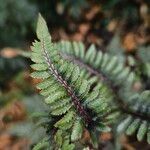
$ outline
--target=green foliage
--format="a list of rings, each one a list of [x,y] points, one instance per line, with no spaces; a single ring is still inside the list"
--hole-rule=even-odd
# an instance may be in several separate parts
[[[134,25],[133,24],[137,22],[138,22],[140,17],[139,16],[139,11],[138,13],[139,6],[139,2],[135,0],[131,1],[133,2],[126,0],[113,0],[109,1],[101,0],[102,6],[102,7],[107,14],[109,9],[109,14],[111,17],[112,18],[122,19],[124,21],[126,20],[128,24]],[[144,2],[148,4],[147,0],[144,0]],[[129,14],[134,14],[132,15]]]
[[[46,142],[47,140],[46,133],[46,129],[43,128],[43,126],[38,126],[40,125],[44,122],[46,122],[45,116],[46,118],[48,115],[48,108],[46,104],[42,101],[41,102],[42,97],[38,95],[29,95],[31,96],[23,97],[22,99],[22,103],[23,103],[25,107],[27,112],[26,115],[26,120],[17,123],[10,127],[8,131],[9,131],[10,134],[15,136],[18,137],[28,138],[30,140],[30,144],[29,146],[31,147],[37,143],[41,140]],[[46,145],[44,145],[42,143],[43,148],[45,146],[46,148]],[[48,143],[47,145],[49,145],[49,143],[47,142]]]
[[[87,7],[88,3],[84,0],[80,1],[81,0],[75,1],[66,0],[52,1],[47,0],[43,1],[31,0],[19,0],[21,1],[15,0],[0,0],[0,34],[1,32],[0,38],[1,44],[0,42],[0,47],[9,46],[24,46],[25,42],[30,40],[33,36],[33,30],[35,27],[35,19],[39,10],[40,11],[48,18],[50,23],[59,25],[60,24],[62,25],[66,22],[62,22],[61,18],[65,14],[74,18],[78,18],[78,17],[81,13],[82,8],[83,8]],[[62,10],[62,14],[58,9],[60,8]]]
[[[61,54],[67,59],[69,59],[77,63],[82,67],[87,69],[90,73],[101,77],[104,81],[114,92],[114,93],[118,93],[117,98],[119,97],[119,106],[118,106],[122,113],[121,118],[127,115],[127,119],[124,120],[126,121],[127,120],[131,121],[127,123],[132,123],[132,121],[134,122],[132,126],[131,124],[131,129],[134,130],[139,127],[139,131],[137,135],[138,140],[141,141],[143,137],[140,137],[140,133],[144,134],[140,129],[143,129],[143,127],[145,124],[148,124],[147,119],[149,119],[149,110],[148,113],[149,107],[149,94],[147,94],[147,101],[145,100],[144,95],[150,91],[146,91],[141,94],[142,95],[135,94],[134,96],[134,93],[131,88],[136,80],[136,76],[135,73],[130,71],[129,67],[126,67],[123,62],[121,63],[119,58],[116,58],[118,57],[107,54],[103,54],[101,51],[97,52],[93,45],[87,49],[86,53],[84,53],[85,49],[82,43],[78,42],[73,42],[73,43],[65,41],[61,41],[60,43],[56,44],[58,48],[62,51]],[[127,134],[132,134],[131,130],[128,130]],[[118,91],[115,90],[114,87],[119,87]],[[127,92],[132,91],[132,96]],[[147,115],[147,118],[143,117]],[[140,127],[140,123],[141,125],[142,127]],[[121,124],[125,125],[124,123]],[[142,124],[144,121],[144,124]],[[139,119],[136,118],[141,118]]]
[[[45,149],[49,147],[48,139],[46,139],[44,138],[43,140],[36,145],[35,146],[33,149],[34,150],[39,150],[44,148]]]
[[[5,46],[11,46],[18,45],[18,41],[23,42],[24,42],[28,31],[29,34],[29,30],[30,28],[32,32],[33,24],[33,18],[35,18],[37,8],[27,0],[19,0],[21,1],[15,0],[4,0],[6,1],[0,0],[0,34],[1,32],[0,39],[1,43],[0,47]]]
[[[35,20],[38,11],[42,12],[42,13],[46,18],[49,26],[53,28],[56,27],[62,27],[66,30],[74,31],[68,22],[78,23],[78,20],[80,23],[80,18],[86,21],[86,11],[93,9],[95,5],[99,6],[103,9],[98,14],[98,19],[94,17],[92,21],[96,26],[96,24],[104,27],[104,31],[109,22],[116,18],[120,21],[125,21],[125,24],[134,25],[135,23],[139,24],[139,22],[143,21],[142,16],[139,12],[140,7],[144,4],[149,5],[148,0],[144,0],[143,4],[138,1],[134,0],[131,2],[127,0],[110,0],[112,1],[100,0],[90,1],[84,0],[60,0],[56,1],[52,0],[51,1],[47,0],[42,1],[32,0],[19,0],[21,1],[13,0],[0,0],[1,5],[0,6],[0,34],[1,32],[0,38],[1,42],[0,47],[7,46],[23,46],[29,41],[33,38],[34,34],[32,34],[35,26]]]
[[[133,86],[137,78],[134,72],[129,70],[131,69],[130,68],[125,66],[124,62],[120,62],[120,58],[107,54],[103,54],[101,51],[97,52],[95,47],[93,45],[89,47],[85,54],[85,48],[81,42],[73,42],[73,43],[66,41],[61,41],[60,43],[56,44],[56,48],[57,46],[61,51],[62,56],[79,64],[81,68],[86,68],[88,72],[97,76],[107,84],[112,89],[114,93],[117,93],[116,98],[118,99],[117,102],[119,108],[121,112],[120,118],[127,116],[124,121],[126,121],[120,124],[118,128],[122,127],[124,128],[128,126],[129,126],[128,130],[125,132],[129,135],[133,134],[136,130],[138,130],[137,134],[137,138],[139,141],[143,140],[145,134],[149,134],[148,126],[149,122],[149,97],[150,99],[149,91],[145,91],[141,94],[133,94],[135,93],[132,89]],[[147,59],[142,58],[147,62],[149,52],[145,48],[145,53],[140,51],[139,52],[143,53],[140,55],[147,57]],[[116,102],[115,98],[113,100]],[[117,88],[117,92],[116,90],[115,88]],[[146,140],[149,141],[149,139]]]
[[[149,132],[149,120],[150,112],[149,105],[150,91],[145,91],[139,95],[135,95],[131,97],[130,103],[129,110],[132,110],[132,114],[128,115],[130,114],[127,113],[123,115],[123,119],[120,122],[117,128],[118,133],[125,132],[126,132],[127,135],[131,135],[135,133],[137,130],[137,137],[138,141],[142,141],[146,136],[147,140],[147,141],[150,145]]]
[[[50,107],[50,114],[55,118],[55,124],[53,124],[53,128],[59,129],[63,133],[69,131],[67,136],[70,136],[73,141],[77,139],[77,135],[82,135],[83,130],[80,128],[86,127],[92,130],[102,122],[103,123],[106,116],[108,117],[107,113],[109,113],[111,109],[107,109],[109,103],[105,103],[111,100],[110,97],[108,100],[101,96],[101,90],[103,90],[102,84],[98,84],[95,88],[90,85],[92,85],[89,80],[84,79],[84,75],[79,67],[75,64],[71,62],[66,60],[61,56],[59,55],[59,51],[56,50],[53,43],[51,42],[51,38],[48,31],[46,24],[42,17],[40,16],[38,21],[37,30],[37,35],[40,41],[40,42],[36,41],[33,43],[34,47],[32,47],[32,54],[31,59],[38,65],[31,66],[36,70],[31,75],[32,77],[37,78],[43,79],[43,81],[36,86],[41,89],[41,94],[45,96],[45,101]],[[90,114],[97,114],[97,118],[94,116],[89,116],[87,110],[89,110],[93,113]],[[63,148],[63,144],[58,144],[59,146]],[[68,140],[63,142],[64,144],[68,143]],[[102,93],[103,96],[108,93]],[[97,86],[101,86],[101,88],[97,88]],[[58,120],[58,116],[60,116]],[[94,94],[97,93],[97,95]]]
[[[0,56],[0,87],[5,87],[7,82],[11,80],[14,76],[24,69],[27,68],[26,60],[22,57],[18,56],[13,58],[5,58]],[[7,69],[6,67],[7,65]]]
[[[30,75],[34,78],[41,79],[41,83],[37,84],[37,88],[40,89],[40,93],[45,97],[44,102],[50,107],[49,112],[49,117],[48,119],[50,123],[46,125],[47,131],[52,135],[48,135],[56,143],[51,145],[61,149],[73,149],[76,145],[75,141],[80,140],[85,127],[90,133],[93,145],[96,149],[98,147],[97,140],[97,133],[110,131],[110,128],[106,125],[118,125],[117,132],[126,132],[127,136],[133,134],[137,131],[137,139],[140,141],[144,139],[145,135],[147,135],[147,140],[149,144],[149,137],[150,133],[149,128],[149,119],[150,114],[149,107],[149,100],[150,96],[149,91],[145,91],[139,94],[132,90],[134,84],[138,79],[136,73],[130,70],[130,67],[125,66],[124,62],[119,60],[120,58],[96,50],[96,47],[92,44],[86,51],[83,43],[79,42],[62,41],[57,43],[52,43],[45,20],[39,15],[37,27],[37,36],[40,41],[33,42],[31,60],[35,63],[31,66],[35,71]]]
[[[125,67],[125,64],[119,60],[116,56],[113,56],[109,54],[105,53],[105,54],[100,51],[97,52],[97,51],[94,45],[91,45],[87,50],[85,54],[85,48],[82,42],[73,42],[73,43],[66,41],[61,41],[60,43],[56,44],[57,49],[59,49],[62,51],[62,55],[67,59],[72,59],[70,60],[74,61],[80,65],[80,66],[85,68],[93,74],[97,75],[103,80],[107,79],[107,78],[112,82],[114,86],[118,86],[123,87],[121,86],[126,86],[131,87],[134,82],[136,78],[134,72],[131,72],[129,67]]]

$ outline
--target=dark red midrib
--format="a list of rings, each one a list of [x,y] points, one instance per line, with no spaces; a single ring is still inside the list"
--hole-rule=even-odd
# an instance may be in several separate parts
[[[49,67],[50,68],[48,68],[51,73],[52,71],[52,75],[54,75],[54,76],[57,80],[66,90],[68,94],[71,98],[75,108],[76,108],[77,111],[80,115],[85,121],[85,122],[89,124],[91,121],[92,123],[92,120],[90,116],[88,114],[84,108],[81,104],[79,99],[75,94],[75,93],[72,89],[62,77],[55,68],[53,64],[51,62],[46,50],[45,51],[44,45],[42,45],[43,53],[44,59],[45,57],[46,62]]]

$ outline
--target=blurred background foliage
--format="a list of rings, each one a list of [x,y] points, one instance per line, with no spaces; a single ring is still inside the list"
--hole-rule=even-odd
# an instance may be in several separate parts
[[[0,142],[0,149],[5,150],[5,149],[20,150],[27,146],[26,149],[30,148],[38,141],[37,137],[42,138],[44,133],[42,129],[34,125],[31,118],[33,112],[47,112],[47,109],[41,101],[42,98],[37,95],[34,86],[38,81],[30,78],[29,73],[31,70],[29,66],[31,63],[26,52],[30,51],[30,46],[35,38],[36,20],[39,12],[43,15],[47,22],[54,41],[57,41],[61,39],[83,41],[87,47],[92,43],[96,44],[97,48],[103,51],[107,51],[113,55],[119,56],[120,60],[128,65],[137,72],[139,76],[143,81],[145,90],[150,88],[150,6],[150,0],[71,0],[0,0]],[[132,139],[127,139],[123,136],[122,146],[126,149],[135,149],[142,145]],[[113,138],[111,134],[105,134],[100,137],[105,142],[101,144],[108,149],[113,147]],[[141,83],[137,83],[135,88],[139,89],[141,87]],[[88,138],[86,134],[84,138]]]
[[[42,0],[44,1],[36,0],[4,0],[6,1],[0,0],[0,38],[1,44],[0,42],[0,47],[11,46],[26,46],[26,42],[31,42],[34,36],[36,24],[36,18],[39,11],[46,19],[51,30],[57,28],[62,28],[66,34],[75,35],[72,33],[80,32],[80,30],[89,30],[94,33],[98,36],[102,36],[106,41],[111,34],[112,26],[116,24],[117,28],[119,27],[121,31],[133,31],[131,30],[137,31],[137,27],[138,28],[143,25],[145,27],[141,30],[146,30],[148,35],[150,21],[149,14],[149,7],[150,3],[149,0],[112,0],[108,1],[102,0],[67,0]],[[57,40],[61,36],[56,34],[63,34],[58,32],[54,31],[56,35]]]

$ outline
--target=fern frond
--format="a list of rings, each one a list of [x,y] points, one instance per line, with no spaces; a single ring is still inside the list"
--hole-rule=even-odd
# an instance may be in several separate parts
[[[49,147],[49,143],[47,138],[44,138],[43,140],[34,146],[33,150],[40,150],[44,148],[45,149],[47,149]]]
[[[50,126],[47,122],[46,126],[49,136],[52,137],[56,144],[56,149],[66,149],[70,150],[75,148],[75,141],[80,140],[82,136],[85,127],[89,131],[92,139],[93,139],[92,143],[97,147],[95,132],[107,132],[111,130],[107,125],[112,123],[116,123],[116,119],[118,116],[121,121],[117,128],[117,132],[126,132],[127,135],[137,133],[137,138],[140,142],[147,136],[148,143],[150,143],[150,105],[149,100],[150,96],[149,91],[146,91],[141,94],[134,94],[134,92],[130,92],[135,81],[137,79],[135,73],[131,71],[129,67],[126,67],[124,63],[119,61],[116,56],[112,56],[106,53],[105,54],[100,51],[97,51],[94,45],[91,45],[85,53],[85,48],[82,42],[74,42],[62,41],[58,43],[52,43],[45,20],[39,15],[37,30],[38,41],[33,42],[31,60],[35,63],[31,66],[34,71],[31,75],[34,78],[40,79],[40,83],[37,84],[37,88],[39,89],[41,94],[45,97],[44,102],[49,105],[50,111],[49,109]]]
[[[88,48],[86,52],[85,53],[85,48],[82,42],[72,42],[72,43],[68,41],[62,41],[58,43],[57,42],[56,46],[60,51],[61,49],[61,53],[64,58],[71,60],[79,64],[84,67],[93,74],[99,75],[103,81],[105,78],[108,83],[107,79],[109,79],[112,83],[113,81],[114,86],[126,86],[130,87],[134,82],[136,78],[134,72],[131,72],[129,68],[130,67],[125,67],[125,65],[119,61],[117,57],[115,56],[110,55],[106,53],[105,54],[100,51],[97,52],[97,51],[94,45],[92,45]],[[77,50],[78,48],[78,53],[76,52]]]
[[[144,96],[143,96],[145,92],[139,96],[139,95],[135,97],[133,96],[128,96],[131,94],[128,91],[133,90],[132,89],[132,86],[136,79],[135,73],[130,71],[129,67],[127,67],[122,63],[120,61],[116,56],[112,56],[108,54],[104,54],[100,51],[97,52],[95,47],[92,44],[87,51],[88,52],[85,52],[85,48],[83,44],[80,42],[74,42],[62,41],[58,43],[57,42],[56,47],[65,47],[63,48],[58,48],[63,51],[61,51],[61,55],[66,59],[72,60],[73,61],[80,65],[82,69],[83,68],[86,69],[89,73],[93,74],[99,78],[99,79],[104,81],[113,91],[115,95],[114,102],[117,106],[118,104],[118,108],[120,111],[120,118],[127,116],[125,117],[124,122],[120,125],[122,128],[122,124],[125,126],[127,125],[131,125],[127,131],[126,130],[127,134],[133,134],[138,129],[137,138],[140,142],[144,137],[145,133],[149,135],[149,131],[146,129],[145,131],[143,128],[147,127],[149,123],[150,118],[149,109],[149,101],[142,100]],[[97,102],[95,101],[90,104],[90,107],[94,106],[95,107],[100,101],[98,100]],[[116,118],[115,114],[119,115],[115,112],[113,117],[112,113],[109,117],[109,121],[111,117],[112,116],[113,119]],[[74,48],[78,49],[78,53],[76,53]],[[98,95],[94,92],[94,96]],[[88,99],[84,102],[87,103]],[[134,92],[132,92],[132,95],[134,95]],[[91,100],[92,102],[92,98],[89,98]],[[124,89],[125,89],[129,90],[127,91],[125,90]],[[103,106],[104,107],[102,103],[101,106]],[[78,46],[81,45],[83,46]]]
[[[132,96],[130,102],[131,100],[129,109],[131,109],[133,113],[132,115],[126,114],[122,115],[124,116],[124,118],[119,125],[118,124],[117,131],[118,133],[123,132],[124,132],[128,135],[131,135],[137,132],[137,137],[138,141],[142,141],[146,136],[147,140],[147,141],[150,145],[150,129],[149,131],[150,125],[150,101],[149,103],[150,95],[150,91],[144,91],[144,92],[137,96]]]
[[[108,117],[109,112],[111,112],[111,109],[108,109],[109,105],[109,102],[111,102],[111,95],[108,95],[108,92],[104,92],[106,89],[103,91],[102,84],[92,87],[96,79],[91,79],[88,74],[85,79],[85,75],[86,72],[80,68],[75,64],[65,59],[59,54],[60,52],[54,45],[51,41],[51,38],[47,28],[45,20],[40,16],[39,17],[37,27],[37,36],[40,41],[36,41],[33,43],[31,59],[35,64],[31,66],[35,71],[30,75],[34,78],[38,78],[43,80],[36,87],[41,90],[41,94],[45,97],[45,103],[50,106],[50,114],[53,118],[55,120],[53,126],[57,131],[56,135],[54,139],[61,139],[60,132],[63,136],[63,134],[67,133],[67,139],[63,142],[55,140],[58,145],[63,149],[65,148],[70,150],[74,148],[74,145],[70,144],[70,138],[73,141],[77,140],[81,137],[83,132],[82,128],[89,128],[95,130],[96,125],[100,128],[99,124],[103,124],[102,129],[106,124],[105,117]],[[92,101],[88,98],[92,96]],[[93,94],[98,93],[96,96]],[[77,55],[79,51],[76,51]],[[79,46],[82,48],[82,45]],[[90,78],[90,80],[86,80]]]

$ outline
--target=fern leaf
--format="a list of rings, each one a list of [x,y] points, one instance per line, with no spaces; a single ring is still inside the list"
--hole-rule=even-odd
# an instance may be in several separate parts
[[[99,83],[99,85],[96,84],[97,80],[97,77],[92,77],[88,74],[87,74],[86,70],[81,68],[76,64],[68,60],[61,56],[59,51],[55,44],[52,43],[51,38],[45,20],[39,15],[37,27],[37,35],[39,42],[36,41],[33,43],[32,50],[31,60],[35,63],[31,66],[35,71],[31,75],[32,77],[42,79],[38,85],[37,83],[37,88],[41,90],[40,92],[45,98],[45,103],[50,106],[49,117],[52,117],[51,125],[46,125],[50,134],[50,131],[53,136],[57,146],[61,149],[74,149],[74,144],[71,143],[70,139],[72,139],[72,142],[80,138],[83,132],[83,128],[91,129],[95,131],[97,125],[99,127],[99,131],[106,131],[107,127],[104,119],[109,116],[107,114],[112,111],[108,108],[111,102],[111,92],[105,88],[103,88],[103,84]],[[84,45],[81,43],[77,43],[75,42],[72,44],[61,42],[62,46],[58,48],[70,52],[70,48],[78,49],[72,52],[77,56],[80,55],[83,59],[85,55],[84,51]],[[90,59],[91,64],[96,56],[96,52],[93,44],[89,49],[89,51],[86,55],[86,60]],[[105,66],[107,61],[109,57],[107,55],[105,63],[101,64]],[[94,57],[90,57],[92,51],[94,51]],[[93,116],[94,113],[98,117]],[[110,120],[107,118],[107,123]],[[55,132],[50,130],[54,129]],[[78,119],[80,120],[78,123]]]
[[[47,79],[50,75],[45,71],[43,72],[33,72],[31,75],[32,78],[45,79]]]
[[[146,135],[148,124],[146,121],[143,121],[140,126],[138,131],[137,136],[138,141],[142,141],[145,135]]]
[[[76,147],[75,146],[74,144],[69,144],[69,140],[65,140],[62,146],[62,150],[72,150]]]
[[[62,52],[60,48],[60,51],[61,55],[67,60],[71,60],[80,65],[81,68],[86,70],[87,72],[87,77],[85,78],[89,78],[89,74],[92,76],[97,76],[99,80],[103,80],[106,85],[111,88],[114,94],[114,98],[110,93],[110,98],[107,90],[106,93],[108,94],[104,94],[106,92],[101,89],[101,85],[97,84],[94,89],[93,93],[89,94],[87,98],[84,102],[84,105],[90,107],[90,108],[95,110],[98,114],[104,110],[106,111],[107,103],[113,102],[117,104],[120,111],[120,112],[115,114],[120,114],[121,117],[124,116],[124,120],[119,125],[117,129],[119,131],[125,132],[130,135],[136,132],[137,130],[137,138],[140,142],[141,141],[147,133],[147,142],[148,140],[148,130],[143,130],[143,126],[144,127],[148,124],[149,124],[150,117],[149,100],[150,96],[146,96],[147,101],[143,99],[144,97],[143,93],[133,98],[135,94],[132,94],[133,96],[129,96],[132,90],[132,87],[134,83],[137,79],[135,73],[131,71],[129,67],[126,67],[124,63],[122,62],[115,56],[110,55],[106,53],[104,54],[100,51],[97,52],[95,47],[93,45],[89,48],[88,48],[86,52],[84,52],[84,56],[81,57],[80,52],[76,53],[74,52],[76,51],[80,51],[80,49],[76,50],[74,50],[78,48],[78,42],[76,42],[76,46],[74,47],[69,51],[65,51],[65,48]],[[63,41],[63,45],[61,45],[61,42],[56,44],[56,47],[61,47],[65,46],[66,41]],[[100,81],[96,81],[95,77],[95,81],[90,79],[92,84]],[[111,117],[108,116],[104,119],[109,118],[111,121]],[[74,44],[70,42],[70,47]],[[101,96],[97,94],[100,92]],[[112,103],[112,110],[113,108],[114,107]],[[108,102],[106,99],[107,96]],[[84,50],[85,51],[85,47]],[[103,96],[102,95],[103,92]]]
[[[56,140],[54,141],[57,141],[58,148],[59,146],[60,148],[63,142],[62,131],[63,130],[58,130],[55,135],[54,139]]]
[[[135,132],[140,124],[140,119],[135,119],[129,126],[126,131],[127,136],[128,135],[132,135],[134,132],[135,134]]]
[[[72,129],[71,140],[74,141],[81,139],[83,131],[83,127],[82,122],[78,117],[76,120],[77,121],[75,121]]]
[[[134,77],[134,78],[130,78],[130,80],[128,80],[128,84],[126,80],[130,74],[130,72],[129,68],[124,66],[124,64],[119,61],[116,56],[109,55],[107,54],[103,54],[101,51],[97,52],[95,46],[93,45],[90,46],[85,54],[82,52],[82,56],[81,56],[79,52],[78,51],[75,55],[75,51],[77,51],[77,47],[80,52],[79,46],[79,42],[76,42],[76,46],[74,47],[72,46],[72,48],[70,51],[66,50],[65,52],[65,48],[63,48],[62,54],[65,58],[75,60],[78,64],[83,63],[82,66],[88,68],[86,67],[91,68],[96,71],[92,72],[92,73],[97,72],[107,77],[107,79],[111,80],[114,83],[112,84],[123,85],[132,85],[135,80],[135,74],[134,76],[132,72],[132,77]],[[68,41],[63,41],[63,46],[61,42],[57,44],[56,43],[56,47],[65,47],[65,45],[69,43]],[[69,45],[74,45],[75,42],[71,43],[71,41]],[[85,52],[85,47],[84,50]],[[70,47],[71,49],[71,46]],[[83,51],[83,48],[82,50]],[[84,54],[84,57],[83,55]],[[83,65],[84,64],[86,65]]]
[[[146,136],[147,133],[147,141],[149,141],[148,136],[149,132],[148,128],[149,128],[149,109],[149,91],[145,91],[138,95],[133,95],[130,100],[129,108],[132,113],[132,118],[131,115],[126,117],[118,126],[117,129],[118,132],[126,132],[127,135],[131,135],[136,133],[137,135],[137,139],[140,141],[142,141]],[[127,111],[126,113],[128,113]],[[125,115],[124,113],[123,115]]]
[[[41,142],[37,143],[34,147],[33,150],[40,150],[44,148],[45,149],[49,147],[48,139],[46,138],[44,138]]]

